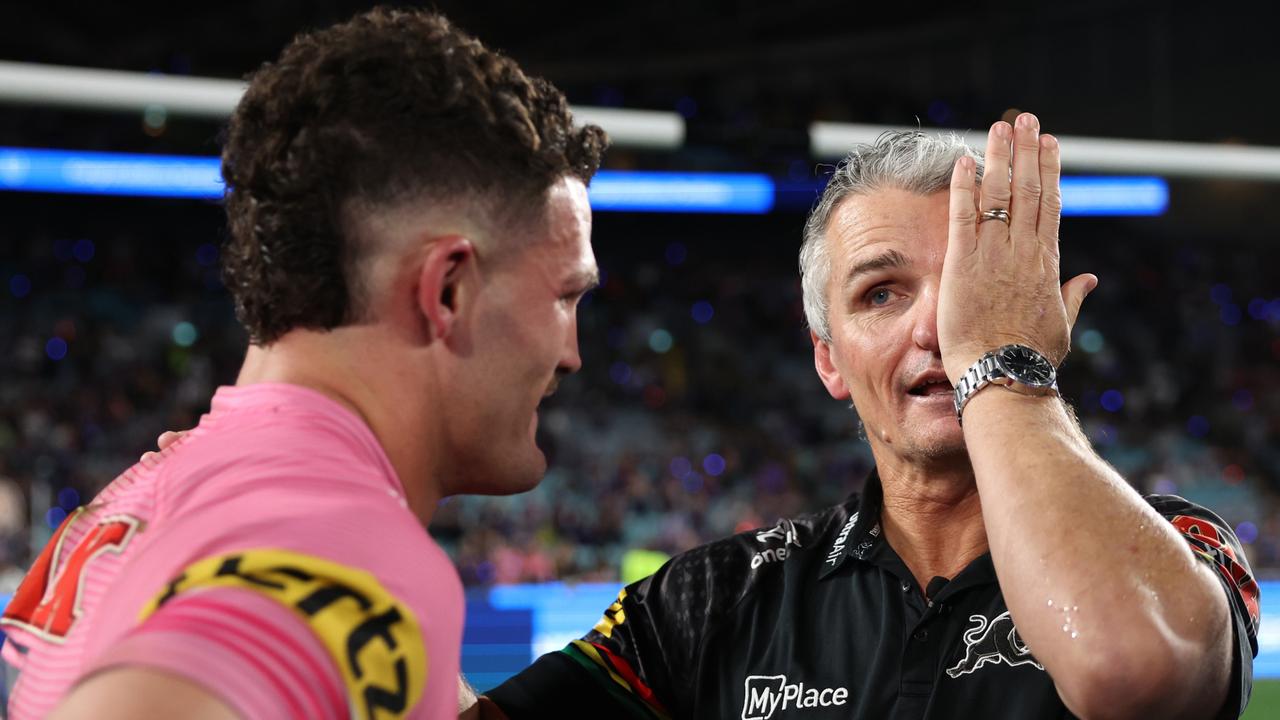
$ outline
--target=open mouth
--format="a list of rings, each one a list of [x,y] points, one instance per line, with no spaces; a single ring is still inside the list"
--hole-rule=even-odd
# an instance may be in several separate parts
[[[919,383],[908,390],[909,395],[924,397],[938,395],[952,395],[954,391],[953,387],[945,380],[933,380]]]

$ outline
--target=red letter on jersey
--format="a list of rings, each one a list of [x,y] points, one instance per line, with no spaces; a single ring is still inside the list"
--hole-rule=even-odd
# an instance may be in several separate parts
[[[16,592],[0,623],[20,626],[53,642],[63,642],[80,613],[80,594],[83,574],[90,562],[104,551],[121,552],[140,522],[133,517],[117,515],[108,517],[87,533],[66,559],[61,561],[64,539],[68,529],[83,515],[82,510],[77,510],[60,526],[33,565]]]

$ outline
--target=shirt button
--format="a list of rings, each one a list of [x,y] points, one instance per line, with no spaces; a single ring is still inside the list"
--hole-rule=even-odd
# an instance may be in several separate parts
[[[909,592],[910,590],[910,584],[904,581],[901,585],[901,588],[903,592]]]
[[[920,629],[914,633],[913,637],[917,640],[922,642],[926,641],[928,637],[928,633],[927,629]]]

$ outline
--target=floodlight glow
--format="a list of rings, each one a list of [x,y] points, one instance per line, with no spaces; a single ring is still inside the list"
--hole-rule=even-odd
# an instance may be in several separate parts
[[[0,190],[86,194],[207,199],[220,200],[224,192],[218,157],[156,155],[0,147]],[[775,181],[763,174],[630,171],[602,170],[594,177],[589,190],[590,205],[597,211],[692,213],[760,214],[773,210],[779,194]],[[1160,177],[1069,176],[1062,178],[1064,215],[1159,215],[1166,211],[1169,200],[1167,183]],[[806,206],[820,189],[816,184],[806,196]]]
[[[1064,216],[1154,216],[1163,214],[1168,209],[1169,193],[1166,180],[1157,177],[1106,176],[1066,176],[1061,178],[1061,187]]]
[[[604,170],[599,172],[591,182],[589,196],[593,209],[600,211],[687,213],[718,213],[761,214],[769,212],[774,205],[775,189],[773,181],[767,175],[739,173],[689,173]]]
[[[220,174],[220,160],[215,157],[174,156],[0,147],[0,190],[107,195],[218,199],[222,197],[224,187]]]
[[[173,156],[16,148],[0,148],[0,190],[65,193],[220,199],[224,191],[218,157]],[[600,171],[592,182],[589,195],[593,207],[599,211],[722,213],[766,213],[773,207],[774,182],[765,175],[741,174]]]

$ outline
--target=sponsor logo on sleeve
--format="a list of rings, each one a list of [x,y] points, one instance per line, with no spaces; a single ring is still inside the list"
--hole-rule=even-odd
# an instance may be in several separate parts
[[[412,610],[388,591],[372,573],[317,557],[279,549],[254,549],[204,559],[189,566],[140,612],[139,623],[182,593],[208,588],[231,587],[257,592],[293,610],[303,619],[329,653],[338,668],[347,690],[350,717],[354,719],[389,720],[406,717],[422,696],[428,671],[428,659],[419,623]]]
[[[788,682],[786,675],[757,676],[753,675],[746,678],[742,720],[770,720],[778,710],[823,708],[846,705],[849,694],[847,688],[807,688],[803,682],[792,684]]]
[[[773,528],[757,532],[755,536],[757,542],[768,545],[772,543],[781,542],[782,547],[770,547],[754,554],[750,564],[752,569],[756,569],[767,563],[785,560],[790,552],[788,548],[792,546],[798,548],[803,547],[798,539],[798,534],[793,522],[787,519],[783,519]]]
[[[982,615],[971,615],[969,619],[974,625],[963,636],[966,646],[964,657],[946,672],[952,679],[974,672],[988,664],[993,665],[1004,663],[1010,666],[1031,665],[1043,671],[1043,666],[1036,661],[1029,648],[1020,637],[1007,610],[991,620]]]

